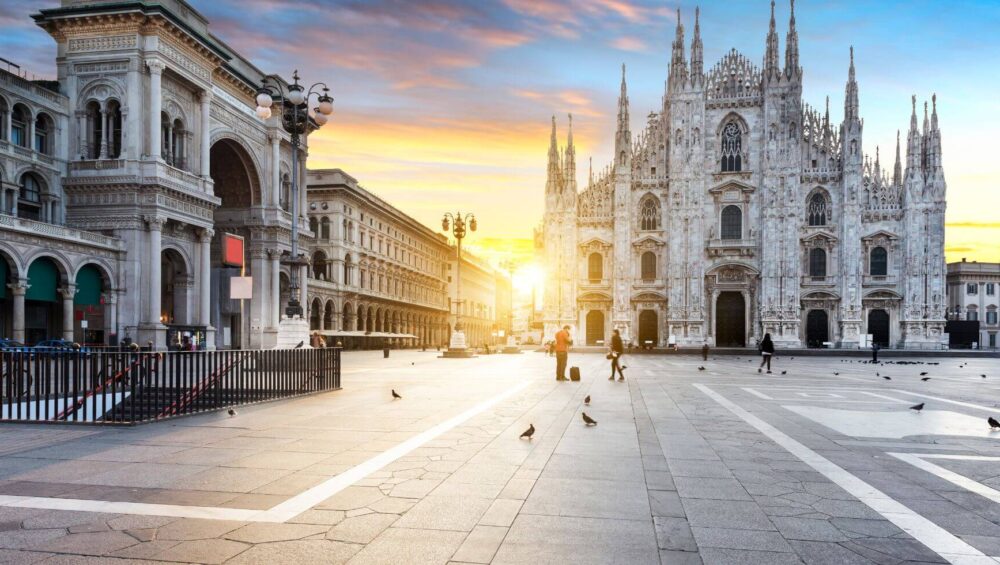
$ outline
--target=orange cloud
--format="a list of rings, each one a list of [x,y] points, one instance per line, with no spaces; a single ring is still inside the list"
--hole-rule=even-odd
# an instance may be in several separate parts
[[[609,45],[620,50],[641,52],[647,50],[647,45],[641,40],[637,38],[629,36],[622,36],[610,42]]]

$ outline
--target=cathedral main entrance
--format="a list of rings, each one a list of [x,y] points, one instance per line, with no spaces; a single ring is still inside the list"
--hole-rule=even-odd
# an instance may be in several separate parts
[[[658,317],[656,311],[652,310],[642,310],[639,314],[639,319],[638,338],[640,347],[656,347],[658,344]]]
[[[603,344],[605,332],[604,324],[605,320],[603,312],[599,310],[590,310],[586,316],[586,341],[587,345],[599,345]]]
[[[727,291],[719,294],[716,304],[716,345],[720,347],[746,347],[746,336],[745,301],[741,292],[735,292]]]
[[[823,343],[829,341],[829,319],[826,310],[810,310],[807,315],[806,332],[806,337],[807,347],[816,348],[823,347]]]
[[[888,313],[882,309],[876,309],[869,312],[867,332],[872,335],[872,342],[882,347],[888,347],[890,339],[890,318]]]

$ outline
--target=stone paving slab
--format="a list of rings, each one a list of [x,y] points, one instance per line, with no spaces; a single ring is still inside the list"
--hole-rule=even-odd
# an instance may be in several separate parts
[[[937,563],[966,561],[931,549],[943,539],[959,542],[977,564],[1000,554],[1000,503],[887,453],[947,454],[958,459],[934,459],[935,466],[1000,490],[996,461],[975,458],[1000,457],[1000,446],[976,429],[965,435],[905,434],[905,424],[928,414],[911,414],[906,407],[920,400],[952,422],[984,421],[1000,401],[1000,379],[978,379],[993,368],[990,360],[935,358],[937,365],[889,363],[876,367],[850,359],[777,357],[775,375],[757,375],[753,355],[702,359],[688,356],[630,355],[624,383],[606,381],[607,361],[599,354],[570,354],[585,376],[580,383],[556,383],[551,377],[554,360],[538,353],[459,360],[437,359],[432,352],[394,352],[389,360],[377,352],[345,352],[344,391],[243,408],[235,419],[216,413],[134,428],[101,428],[75,434],[50,426],[10,426],[0,432],[8,446],[0,460],[0,562],[386,563],[740,563]],[[36,497],[40,500],[117,501],[264,511],[318,486],[429,429],[524,382],[528,387],[374,470],[296,516],[279,523],[5,506],[4,496]],[[905,533],[876,507],[852,494],[843,476],[864,482],[926,522]],[[880,415],[861,438],[845,434],[843,425],[826,426],[810,407]],[[786,436],[841,471],[832,474],[781,441]],[[695,385],[703,386],[765,425],[754,425]],[[517,438],[530,422],[537,430],[531,442]],[[580,420],[583,410],[600,423],[589,428]],[[389,398],[390,387],[404,394],[400,402]],[[891,383],[874,376],[875,371],[893,374]],[[932,381],[919,381],[919,371],[931,372]]]

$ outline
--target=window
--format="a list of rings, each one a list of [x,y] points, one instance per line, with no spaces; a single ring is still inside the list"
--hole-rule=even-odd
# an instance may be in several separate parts
[[[989,347],[992,348],[996,348],[997,344],[997,335],[994,333],[990,333],[989,336]]]
[[[90,159],[100,159],[101,141],[103,137],[104,127],[100,103],[96,101],[90,101],[86,107],[86,118],[88,126],[87,132],[86,147],[81,148],[81,154],[83,158]]]
[[[641,279],[645,282],[655,281],[656,277],[656,269],[657,259],[655,254],[650,251],[642,253],[641,260]]]
[[[330,222],[328,217],[322,217],[320,224],[320,238],[323,240],[330,240],[330,234],[331,236],[330,227]]]
[[[591,281],[600,281],[603,277],[603,258],[601,254],[596,252],[590,254],[588,258],[588,279]]]
[[[640,229],[646,231],[660,229],[660,209],[659,204],[656,198],[651,196],[643,199],[640,209]]]
[[[318,236],[319,232],[318,231],[318,224],[316,218],[317,217],[311,216],[309,219],[309,230]]]
[[[27,131],[30,118],[30,114],[26,107],[20,104],[15,104],[11,117],[11,137],[10,142],[15,145],[25,147],[29,146],[28,134]]]
[[[977,295],[978,293],[978,285],[975,283],[967,283],[967,295]]]
[[[887,251],[882,247],[874,247],[870,254],[870,275],[875,276],[887,276]]]
[[[729,205],[722,210],[721,217],[721,239],[725,240],[742,239],[742,213],[740,207],[733,205]]]
[[[8,129],[7,128],[7,122],[9,119],[9,106],[7,102],[4,98],[0,97],[0,139],[6,139]]]
[[[112,159],[120,157],[122,146],[122,115],[121,106],[119,102],[115,100],[110,100],[106,103],[107,119],[107,127],[110,134],[108,141],[107,156]]]
[[[279,206],[282,210],[289,211],[291,188],[291,181],[289,173],[283,173],[281,180],[281,186],[279,196]]]
[[[34,136],[34,148],[38,153],[47,154],[51,154],[52,150],[51,140],[54,133],[54,124],[52,120],[47,114],[39,113],[35,121]]]
[[[721,161],[721,172],[737,172],[741,171],[741,149],[742,133],[736,122],[729,122],[723,129],[721,147],[722,152]]]
[[[175,168],[186,169],[187,165],[185,157],[186,136],[187,132],[185,131],[183,122],[179,119],[175,119],[171,131],[171,162]]]
[[[984,286],[986,286],[986,295],[989,296],[994,296],[995,294],[995,283],[988,283]]]
[[[807,208],[808,226],[825,226],[828,218],[828,210],[827,201],[824,195],[817,192],[810,199]]]
[[[970,306],[967,310],[967,315],[966,319],[969,321],[978,321],[978,314],[977,310],[975,306]]]
[[[351,255],[349,254],[345,256],[343,268],[343,280],[342,282],[346,285],[351,285],[350,274],[352,268],[351,259]]]
[[[986,312],[986,325],[996,325],[998,318],[998,314],[996,310],[991,310]]]
[[[17,212],[18,217],[34,220],[39,220],[41,215],[41,182],[34,174],[28,173],[23,176],[21,182]]]
[[[809,257],[809,275],[815,279],[819,278],[820,279],[825,278],[827,267],[827,255],[825,250],[820,248],[814,248],[810,250]]]

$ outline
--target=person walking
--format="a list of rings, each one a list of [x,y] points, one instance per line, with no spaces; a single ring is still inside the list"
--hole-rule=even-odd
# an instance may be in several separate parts
[[[608,355],[611,360],[611,373],[609,380],[614,381],[616,369],[619,375],[619,382],[624,381],[624,375],[623,370],[627,367],[621,366],[621,358],[624,353],[624,346],[618,329],[614,329],[612,336],[609,355]]]
[[[702,352],[702,356],[704,361],[708,361],[709,351],[709,346],[707,342],[707,340],[703,345],[701,352]]]
[[[757,373],[761,373],[762,368],[766,365],[767,367],[767,374],[771,374],[771,360],[775,350],[773,342],[769,333],[765,333],[764,337],[759,346],[760,352],[762,357],[762,361]]]
[[[553,346],[556,358],[556,381],[567,381],[565,374],[568,358],[568,350],[572,343],[569,331],[571,326],[565,325],[561,330],[556,333]]]
[[[872,346],[872,364],[877,364],[878,362],[878,352],[880,348],[878,343],[873,341]]]

